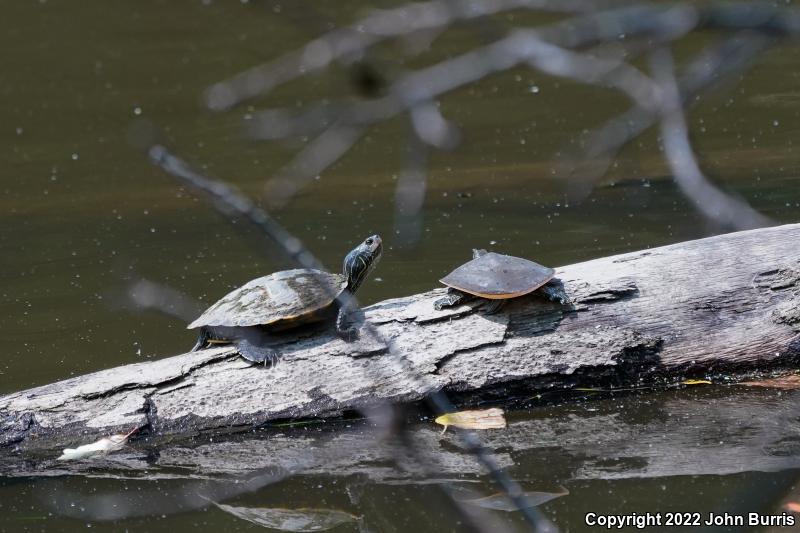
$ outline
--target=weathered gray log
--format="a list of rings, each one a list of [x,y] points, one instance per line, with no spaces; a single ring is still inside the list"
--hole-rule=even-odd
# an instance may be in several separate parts
[[[0,444],[28,449],[88,441],[96,437],[142,427],[153,437],[244,429],[283,419],[333,416],[380,402],[414,402],[435,388],[456,392],[467,403],[483,397],[502,397],[520,389],[532,394],[538,389],[587,384],[599,378],[612,378],[622,385],[658,376],[675,376],[690,370],[711,369],[716,372],[793,363],[800,354],[800,225],[785,226],[742,232],[584,262],[556,270],[573,303],[567,308],[534,296],[516,299],[500,313],[488,316],[469,306],[436,312],[431,302],[442,295],[442,289],[374,304],[365,311],[368,318],[414,370],[409,373],[373,338],[349,345],[336,338],[329,327],[312,328],[275,337],[283,359],[272,369],[252,367],[226,347],[115,368],[0,397]]]

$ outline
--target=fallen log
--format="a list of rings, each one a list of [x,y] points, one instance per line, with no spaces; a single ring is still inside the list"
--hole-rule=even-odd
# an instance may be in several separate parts
[[[335,416],[382,402],[416,402],[436,388],[453,393],[466,405],[488,398],[496,399],[606,380],[625,385],[655,379],[676,379],[688,372],[725,372],[793,364],[800,353],[800,224],[730,234],[584,262],[556,269],[572,304],[564,306],[534,295],[515,299],[498,314],[485,315],[476,304],[436,312],[432,305],[444,289],[376,303],[365,310],[368,319],[409,365],[404,368],[382,343],[366,335],[359,343],[345,344],[326,326],[287,332],[274,338],[282,360],[273,368],[252,367],[229,348],[218,348],[114,368],[0,397],[0,445],[22,450],[87,442],[108,434],[125,433],[136,427],[154,437],[241,430],[285,419]]]

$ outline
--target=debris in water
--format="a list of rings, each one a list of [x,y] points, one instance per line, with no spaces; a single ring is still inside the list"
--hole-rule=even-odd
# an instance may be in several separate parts
[[[758,387],[771,388],[792,390],[796,389],[800,389],[800,374],[792,374],[763,380],[743,382],[740,384],[745,386]]]
[[[499,408],[491,408],[483,410],[471,410],[449,413],[440,416],[435,419],[436,423],[444,426],[442,433],[445,432],[448,426],[453,426],[466,429],[501,429],[506,427],[506,423],[503,410]]]
[[[800,503],[794,502],[787,502],[783,507],[784,510],[795,513],[800,513]]]
[[[519,511],[520,507],[513,502],[505,493],[498,493],[489,496],[460,500],[460,502],[478,506],[487,509],[509,512]],[[530,507],[535,507],[555,499],[569,494],[569,490],[561,486],[559,492],[542,492],[536,491],[524,492],[525,499]]]
[[[707,384],[711,386],[712,382],[708,380],[696,379],[688,379],[683,381],[682,380],[682,384],[687,385],[694,385]]]
[[[333,509],[323,509],[301,508],[295,509],[273,508],[254,508],[233,506],[217,503],[212,500],[208,500],[219,509],[239,518],[260,526],[277,530],[297,532],[306,532],[325,531],[346,523],[359,523],[360,517],[344,511]]]

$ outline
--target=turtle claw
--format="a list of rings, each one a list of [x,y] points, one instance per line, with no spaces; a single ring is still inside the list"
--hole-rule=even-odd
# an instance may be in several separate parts
[[[263,366],[266,367],[272,368],[276,366],[279,360],[279,356],[276,352],[272,352],[274,353],[268,354],[263,363]]]
[[[277,363],[280,357],[277,351],[266,346],[256,344],[247,339],[241,339],[235,343],[241,357],[252,363],[261,364],[265,366],[274,367]]]
[[[450,299],[446,297],[436,300],[434,303],[434,309],[438,311],[440,311],[447,307],[449,307],[453,305],[450,301]]]
[[[359,337],[359,330],[353,326],[349,328],[337,329],[337,333],[340,338],[346,342],[351,343],[356,341]]]
[[[434,302],[434,310],[440,311],[447,307],[453,307],[460,304],[465,303],[467,299],[463,293],[457,292],[449,289],[447,294],[443,297],[439,299]]]

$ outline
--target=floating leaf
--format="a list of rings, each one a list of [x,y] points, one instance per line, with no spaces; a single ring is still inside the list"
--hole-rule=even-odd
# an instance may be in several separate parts
[[[62,455],[57,459],[63,461],[70,460],[77,460],[101,454],[106,454],[121,449],[127,443],[128,439],[139,428],[135,428],[127,434],[118,434],[103,438],[93,443],[80,446],[77,448],[64,448]]]
[[[515,503],[504,493],[498,493],[492,495],[473,499],[459,500],[459,501],[487,509],[510,512],[517,511],[522,508]],[[566,488],[561,487],[560,492],[544,492],[532,491],[524,493],[527,504],[531,507],[535,507],[552,500],[570,494]]]
[[[760,387],[782,389],[792,390],[795,389],[800,389],[800,374],[791,374],[789,375],[755,381],[742,382],[741,385],[756,387]]]
[[[682,384],[687,385],[694,385],[707,384],[711,386],[712,382],[708,380],[694,379],[688,379],[683,381],[682,380]]]
[[[316,509],[302,508],[294,509],[272,508],[258,508],[240,507],[221,504],[209,500],[218,508],[243,520],[265,527],[284,531],[303,532],[325,531],[346,523],[355,523],[359,521],[359,517],[344,511],[333,509]]]
[[[457,427],[468,429],[501,429],[506,427],[506,423],[503,410],[498,408],[492,408],[483,410],[471,410],[449,413],[440,416],[435,419],[436,423],[444,426],[443,432],[451,425]]]

